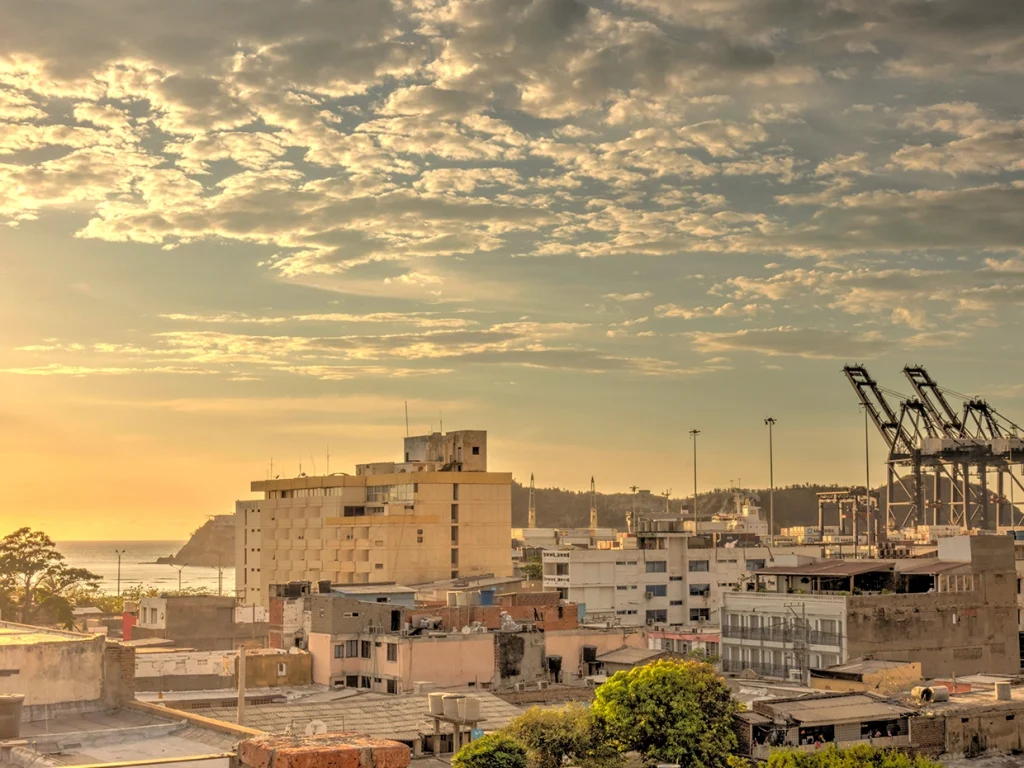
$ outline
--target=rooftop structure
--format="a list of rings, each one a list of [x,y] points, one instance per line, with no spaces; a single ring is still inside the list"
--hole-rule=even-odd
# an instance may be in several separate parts
[[[946,674],[964,675],[983,669],[1012,674],[1020,670],[1017,630],[1016,575],[1012,540],[1001,536],[967,536],[939,539],[936,559],[896,561],[842,560],[772,566],[755,573],[755,591],[723,594],[723,670],[728,673],[750,673],[807,682],[810,669],[827,669],[861,657],[920,663],[924,677]]]

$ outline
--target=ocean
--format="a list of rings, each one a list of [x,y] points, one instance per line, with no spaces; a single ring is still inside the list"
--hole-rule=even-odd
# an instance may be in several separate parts
[[[100,590],[116,595],[117,585],[118,557],[115,550],[125,550],[121,557],[121,590],[140,584],[164,590],[177,590],[179,583],[179,572],[177,567],[155,563],[158,557],[176,554],[185,541],[69,541],[56,543],[57,549],[65,556],[68,565],[85,568],[101,576]],[[216,595],[218,588],[218,572],[216,568],[185,566],[181,572],[181,587],[206,588]],[[234,569],[226,566],[223,570],[223,595],[234,595]]]

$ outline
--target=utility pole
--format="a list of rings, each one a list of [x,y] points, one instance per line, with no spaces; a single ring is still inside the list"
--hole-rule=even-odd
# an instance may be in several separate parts
[[[693,477],[694,485],[693,506],[695,525],[695,533],[699,533],[699,517],[697,509],[697,503],[698,499],[697,490],[697,437],[701,432],[696,429],[691,429],[689,433],[693,442]]]
[[[115,549],[115,552],[117,556],[117,595],[120,596],[121,594],[121,559],[122,555],[126,552],[126,549],[119,550]]]
[[[222,553],[218,552],[218,596],[222,596],[222,579],[223,575],[222,560]]]
[[[768,426],[769,438],[769,460],[770,480],[769,503],[769,543],[773,542],[774,530],[774,485],[773,462],[773,427],[776,423],[776,419],[772,417],[768,417],[763,422]]]
[[[237,711],[236,721],[239,726],[245,726],[246,692],[246,649],[244,645],[238,649],[238,669],[237,674],[238,688]]]

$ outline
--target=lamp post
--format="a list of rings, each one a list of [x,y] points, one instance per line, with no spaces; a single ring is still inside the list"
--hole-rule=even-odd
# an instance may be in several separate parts
[[[182,590],[182,571],[188,565],[187,563],[180,566],[171,566],[177,568],[178,572],[178,592],[180,593]]]
[[[121,559],[122,555],[126,552],[126,549],[115,549],[115,553],[117,557],[117,596],[121,595],[120,583],[121,581]]]
[[[694,516],[694,525],[695,533],[699,533],[699,517],[697,507],[697,437],[701,432],[696,429],[691,429],[689,433],[693,442],[693,458],[694,502],[693,506]]]
[[[768,417],[763,422],[768,426],[769,438],[769,461],[770,479],[769,502],[769,542],[773,542],[774,530],[774,485],[773,462],[773,427],[776,423],[776,419],[772,417]]]

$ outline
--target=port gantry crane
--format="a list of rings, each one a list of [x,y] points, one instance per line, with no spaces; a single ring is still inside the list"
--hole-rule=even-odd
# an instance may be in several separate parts
[[[903,371],[916,397],[906,397],[889,391],[901,399],[897,410],[886,399],[884,391],[871,377],[863,365],[844,366],[843,371],[888,448],[887,471],[886,528],[917,524],[947,524],[964,528],[997,528],[1008,523],[1012,528],[1022,521],[1015,505],[1005,498],[1006,479],[1024,493],[1024,486],[1011,470],[1018,465],[1024,470],[1024,440],[1019,439],[1020,427],[1000,414],[983,399],[970,397],[941,388],[922,366],[905,366]],[[990,472],[996,472],[996,490],[994,497],[987,488]],[[930,501],[925,486],[925,472],[932,474],[933,484]],[[943,499],[942,476],[947,478],[950,490],[947,501]],[[963,404],[959,411],[951,404],[948,395],[960,398]],[[896,500],[896,485],[903,490],[906,500]],[[909,483],[900,468],[910,468]],[[976,476],[977,484],[971,482],[972,475]]]

